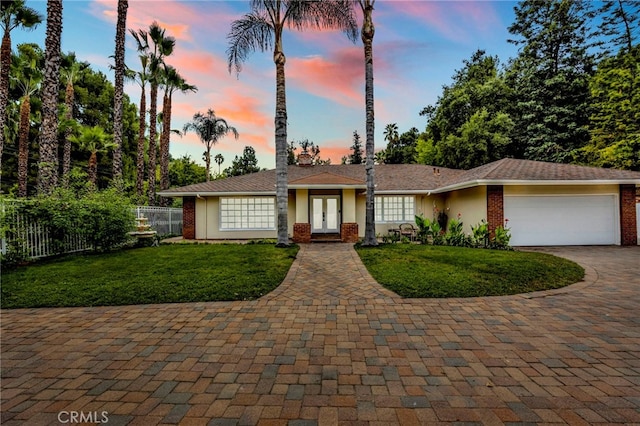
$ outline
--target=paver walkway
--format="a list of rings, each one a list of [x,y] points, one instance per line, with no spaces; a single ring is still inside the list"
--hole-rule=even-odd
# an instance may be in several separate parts
[[[579,262],[588,268],[587,281],[560,291],[517,296],[464,299],[401,299],[372,281],[349,244],[304,245],[287,278],[277,290],[257,301],[86,308],[10,310],[1,312],[2,404],[1,424],[55,424],[82,415],[97,423],[108,418],[108,424],[332,425],[337,424],[508,424],[512,423],[549,424],[640,423],[640,247],[562,248],[549,250]]]

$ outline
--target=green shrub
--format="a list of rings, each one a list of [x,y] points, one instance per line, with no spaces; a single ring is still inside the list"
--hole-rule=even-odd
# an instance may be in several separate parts
[[[135,216],[132,209],[133,207],[127,199],[113,189],[104,190],[104,191],[89,193],[84,200],[83,220],[87,237],[94,250],[108,251],[125,243],[129,238],[128,233],[135,224]]]

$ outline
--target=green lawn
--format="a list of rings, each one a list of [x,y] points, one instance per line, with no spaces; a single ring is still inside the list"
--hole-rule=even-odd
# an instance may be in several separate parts
[[[42,262],[12,270],[3,270],[1,280],[1,308],[118,305],[202,301],[244,300],[255,299],[273,290],[283,281],[298,251],[297,245],[286,249],[277,248],[272,244],[248,244],[244,245],[222,244],[203,245],[182,244],[125,250],[111,253],[68,257]]]
[[[387,244],[372,248],[364,248],[356,246],[356,250],[370,273],[379,283],[403,297],[425,298],[430,297],[467,297],[514,294],[557,288],[580,281],[584,276],[584,269],[574,262],[547,254],[530,252],[506,251],[438,246],[430,246],[407,244]]]

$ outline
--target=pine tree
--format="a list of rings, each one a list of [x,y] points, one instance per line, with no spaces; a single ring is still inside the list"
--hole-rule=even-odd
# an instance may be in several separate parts
[[[363,158],[363,154],[362,143],[359,134],[354,130],[353,137],[353,144],[350,148],[352,152],[349,156],[347,160],[349,164],[362,164],[364,159]]]

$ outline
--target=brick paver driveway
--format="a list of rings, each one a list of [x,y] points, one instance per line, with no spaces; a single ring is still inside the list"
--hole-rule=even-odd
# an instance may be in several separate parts
[[[53,424],[81,419],[112,424],[288,424],[293,425],[338,424],[431,424],[453,422],[503,424],[524,422],[546,424],[640,423],[640,247],[568,248],[550,249],[556,253],[576,260],[588,268],[587,280],[562,291],[525,296],[438,300],[404,300],[381,288],[367,275],[350,245],[304,245],[285,282],[273,293],[255,302],[211,303],[63,309],[2,311],[2,424]]]

